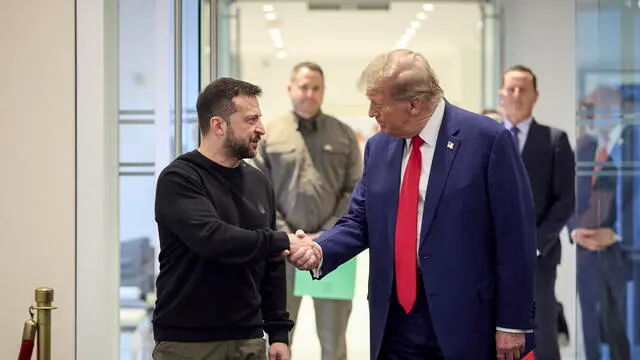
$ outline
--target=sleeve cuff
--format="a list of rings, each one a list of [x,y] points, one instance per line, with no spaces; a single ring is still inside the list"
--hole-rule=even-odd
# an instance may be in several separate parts
[[[285,232],[274,232],[272,233],[271,242],[271,249],[274,253],[278,253],[290,249],[289,238],[287,233]]]
[[[311,270],[311,274],[313,279],[315,280],[319,280],[322,275],[322,270],[323,258],[322,258],[317,268]]]
[[[288,331],[284,330],[279,330],[268,334],[268,341],[270,345],[274,343],[284,343],[288,345],[289,345],[289,336]]]
[[[533,330],[526,330],[512,329],[508,328],[496,327],[496,330],[499,331],[507,333],[511,333],[515,334],[522,333],[533,333]]]

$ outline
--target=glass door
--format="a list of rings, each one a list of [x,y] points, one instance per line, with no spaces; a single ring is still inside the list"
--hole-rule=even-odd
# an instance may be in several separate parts
[[[640,5],[637,1],[619,0],[576,1],[577,112],[576,117],[577,143],[576,147],[577,165],[577,216],[572,226],[577,244],[577,288],[580,310],[576,327],[579,341],[576,358],[599,359],[640,359]],[[580,229],[588,229],[591,233],[585,233]]]
[[[154,212],[155,185],[158,174],[176,157],[197,147],[199,138],[195,105],[201,84],[200,50],[201,26],[200,22],[204,2],[188,0],[120,0],[119,5],[119,119],[119,170],[120,253],[120,360],[150,359],[153,344],[150,322],[155,301],[155,280],[158,268],[157,260],[159,249]]]

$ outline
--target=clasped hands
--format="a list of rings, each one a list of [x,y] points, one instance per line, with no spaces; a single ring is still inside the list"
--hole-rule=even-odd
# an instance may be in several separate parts
[[[302,230],[298,230],[295,234],[289,234],[290,249],[284,251],[284,254],[290,263],[300,270],[310,270],[318,268],[322,259],[322,248],[313,240],[318,236],[315,234],[305,234]]]

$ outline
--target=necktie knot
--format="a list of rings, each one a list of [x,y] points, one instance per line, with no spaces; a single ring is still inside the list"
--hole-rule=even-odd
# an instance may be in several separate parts
[[[518,127],[515,126],[511,128],[511,133],[512,131],[513,135],[517,136],[519,134],[520,130]]]
[[[411,141],[412,148],[415,149],[419,149],[419,148],[424,142],[424,140],[419,136],[414,136]]]

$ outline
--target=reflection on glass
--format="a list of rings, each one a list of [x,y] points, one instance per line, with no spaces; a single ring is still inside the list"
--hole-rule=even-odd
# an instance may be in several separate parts
[[[578,98],[576,156],[577,161],[576,200],[576,213],[569,226],[577,246],[577,287],[581,316],[575,327],[584,339],[578,348],[577,357],[589,360],[608,359],[640,359],[640,227],[640,53],[640,44],[637,39],[640,28],[640,12],[629,8],[624,1],[603,1],[588,2],[577,1],[577,39]]]

